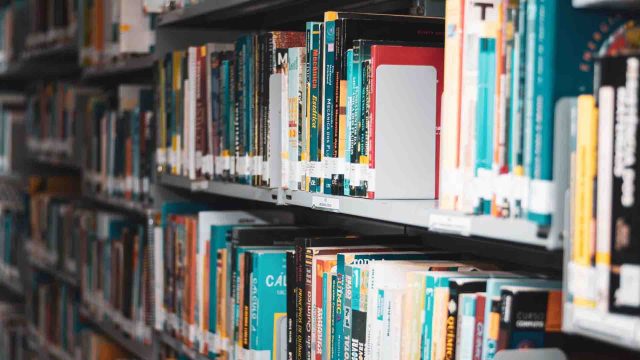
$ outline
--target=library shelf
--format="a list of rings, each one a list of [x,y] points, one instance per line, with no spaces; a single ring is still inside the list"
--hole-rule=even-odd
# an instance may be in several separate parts
[[[43,167],[51,169],[59,169],[73,171],[80,171],[81,169],[80,165],[71,159],[66,158],[47,154],[29,154],[26,160],[33,164]]]
[[[606,313],[593,309],[578,308],[569,303],[565,303],[563,311],[563,332],[567,333],[580,335],[632,350],[636,351],[640,351],[640,318],[634,316]]]
[[[162,15],[159,22],[160,27],[170,27],[213,28],[217,27],[224,28],[252,29],[260,28],[265,29],[278,26],[303,23],[309,20],[321,20],[325,11],[332,10],[379,12],[388,12],[392,13],[399,10],[409,10],[411,6],[410,2],[403,0],[357,0],[353,1],[333,0],[320,1],[308,0],[265,0],[261,1],[245,0],[220,0],[202,2],[187,7],[173,10]]]
[[[20,296],[24,295],[24,291],[21,280],[19,271],[16,267],[3,264],[0,264],[0,286],[1,286],[9,290],[16,295]]]
[[[96,203],[104,206],[110,208],[136,214],[142,216],[147,216],[152,209],[151,204],[144,203],[123,198],[109,196],[101,194],[84,194],[83,199],[89,202]]]
[[[77,275],[70,272],[68,270],[59,268],[58,265],[59,256],[57,253],[49,251],[36,244],[32,241],[28,240],[25,245],[25,248],[29,264],[35,268],[50,275],[56,279],[68,285],[75,287],[79,287]]]
[[[572,5],[577,8],[600,8],[623,9],[640,9],[640,3],[636,0],[573,0]]]
[[[93,325],[102,333],[117,343],[132,354],[141,359],[149,359],[153,358],[153,344],[146,344],[133,338],[124,331],[125,326],[118,326],[116,322],[111,320],[108,316],[104,316],[101,318],[92,313],[86,306],[80,306],[80,314]]]
[[[76,358],[58,346],[50,342],[41,334],[37,330],[33,325],[28,325],[28,331],[30,335],[30,339],[28,339],[28,345],[32,347],[33,350],[40,352],[45,352],[48,356],[50,358],[57,360],[68,360]]]
[[[158,174],[158,182],[163,185],[186,190],[195,193],[205,193],[242,199],[277,204],[280,198],[280,190],[276,189],[257,187],[241,184],[227,182],[203,180],[191,180],[182,176],[163,174]]]
[[[184,343],[176,339],[170,335],[164,332],[158,332],[159,338],[162,343],[171,348],[175,351],[183,355],[192,360],[208,360],[208,357],[199,353],[185,345]]]
[[[151,74],[155,59],[153,55],[144,55],[142,56],[135,56],[119,59],[112,63],[103,65],[90,66],[83,69],[82,79],[86,81],[98,81],[121,82],[131,76],[140,73],[147,73]]]
[[[24,61],[46,61],[63,59],[68,60],[77,60],[78,50],[77,42],[75,40],[49,46],[45,46],[23,51],[20,58]]]

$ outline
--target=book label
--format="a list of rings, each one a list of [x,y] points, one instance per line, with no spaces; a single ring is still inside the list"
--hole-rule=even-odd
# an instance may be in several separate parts
[[[194,191],[203,191],[207,189],[208,187],[208,181],[204,180],[200,180],[202,181],[193,181],[191,184],[191,190]]]
[[[339,199],[335,198],[318,196],[312,196],[312,208],[329,210],[332,211],[340,211],[340,203]]]
[[[431,214],[429,217],[428,227],[431,230],[439,232],[452,233],[461,235],[466,236],[470,236],[471,222],[471,218],[464,216],[449,215],[439,214]]]

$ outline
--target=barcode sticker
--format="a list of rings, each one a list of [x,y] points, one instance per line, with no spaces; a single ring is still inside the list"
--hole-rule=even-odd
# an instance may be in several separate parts
[[[440,232],[459,234],[465,236],[469,236],[471,227],[471,219],[467,217],[463,216],[450,215],[438,214],[430,214],[429,219],[428,226],[430,230]]]
[[[340,211],[340,201],[338,198],[318,196],[312,196],[312,208],[329,210],[334,211]]]
[[[206,180],[203,180],[199,181],[193,181],[191,184],[191,190],[194,191],[203,191],[207,189],[208,187],[208,181]]]

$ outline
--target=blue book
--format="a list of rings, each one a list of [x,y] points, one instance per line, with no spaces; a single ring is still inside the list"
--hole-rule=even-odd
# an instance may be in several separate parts
[[[553,178],[554,109],[556,101],[561,97],[592,93],[593,87],[593,60],[610,33],[616,32],[624,18],[611,16],[605,12],[587,11],[573,8],[570,1],[554,0],[527,0],[527,61],[525,118],[525,174],[530,178],[529,195],[528,219],[542,226],[551,225],[551,206],[544,200],[553,198]],[[570,30],[566,30],[565,24],[571,24]]]
[[[480,38],[479,43],[479,57],[478,68],[484,70],[479,72],[478,85],[478,97],[476,111],[476,165],[475,170],[476,176],[482,178],[482,172],[488,172],[492,171],[493,161],[493,150],[494,136],[493,138],[496,85],[496,40],[493,38]],[[476,212],[480,214],[490,214],[492,200],[490,194],[485,193],[480,195],[480,202]]]
[[[487,280],[486,291],[487,304],[489,300],[500,296],[500,291],[503,286],[524,286],[538,288],[561,288],[561,282],[542,279],[512,278],[491,278]],[[487,331],[483,333],[482,353],[482,360],[491,360],[495,358],[497,344],[494,339],[489,339]],[[484,329],[490,329],[490,320],[491,306],[485,306],[485,320]]]
[[[251,250],[252,266],[250,293],[250,350],[255,353],[253,358],[260,359],[282,358],[286,353],[286,338],[287,334],[286,313],[286,252],[282,250]]]

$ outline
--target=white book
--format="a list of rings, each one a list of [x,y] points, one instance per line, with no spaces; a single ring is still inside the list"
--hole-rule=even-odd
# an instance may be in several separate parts
[[[282,74],[271,74],[269,81],[269,141],[267,153],[267,165],[266,167],[267,173],[262,175],[268,179],[269,187],[278,187],[282,185],[283,179],[282,168],[284,161],[281,156],[283,140],[281,131],[282,119],[284,116],[282,102],[283,91],[286,81],[286,77]]]
[[[301,75],[305,70],[301,67],[300,58],[300,54],[306,51],[305,48],[290,48],[288,51],[288,80],[288,110],[287,114],[288,122],[284,130],[287,130],[287,146],[288,168],[287,187],[290,189],[297,189],[299,176],[296,170],[298,165],[298,126],[299,116],[298,97],[302,90],[300,81]]]
[[[599,89],[599,109],[597,159],[597,183],[596,240],[596,307],[604,312],[608,311],[610,265],[609,261],[611,249],[611,222],[613,178],[614,135],[615,114],[616,108],[616,96],[614,87],[606,86]],[[605,261],[599,261],[602,257]],[[580,281],[583,279],[575,279]]]
[[[381,289],[401,289],[407,287],[406,274],[411,271],[415,271],[424,270],[427,266],[434,262],[414,261],[377,261],[369,263],[369,269],[367,305],[366,334],[365,358],[369,360],[382,360],[381,355],[383,321],[377,315],[379,303],[378,291]]]
[[[153,272],[154,306],[155,321],[153,325],[154,329],[162,332],[165,321],[165,313],[163,304],[164,302],[164,261],[163,238],[163,230],[161,226],[155,226],[153,229],[153,237],[154,241],[153,246],[153,261],[154,267]]]
[[[281,99],[281,112],[280,123],[278,127],[280,130],[280,136],[281,172],[280,187],[288,189],[290,168],[288,148],[288,133],[289,111],[289,100],[288,96],[289,78],[289,68],[288,64],[284,64],[282,73],[283,79],[281,87],[282,96]]]
[[[119,3],[119,36],[117,48],[119,54],[126,53],[144,54],[149,52],[152,45],[153,38],[152,33],[150,16],[144,13],[143,0],[118,0],[114,2]]]
[[[377,313],[378,317],[382,316],[383,320],[382,334],[381,339],[383,345],[379,347],[380,353],[376,356],[380,359],[401,359],[402,339],[405,334],[402,334],[403,302],[406,294],[406,288],[402,289],[384,288],[379,291],[383,301],[382,313]]]

